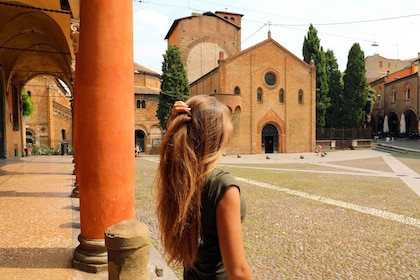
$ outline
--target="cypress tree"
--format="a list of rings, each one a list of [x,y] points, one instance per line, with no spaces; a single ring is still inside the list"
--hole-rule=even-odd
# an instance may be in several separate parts
[[[343,108],[343,86],[342,75],[333,51],[331,50],[327,50],[326,55],[326,66],[329,88],[328,97],[329,95],[331,105],[326,112],[326,127],[331,128],[342,128],[343,126],[342,122]]]
[[[366,122],[370,113],[371,107],[369,104],[372,92],[370,91],[370,87],[366,79],[365,73],[366,73],[364,57],[364,53],[361,49],[359,43],[354,43],[349,52],[347,66],[345,74],[343,78],[344,82],[343,99],[343,124],[345,128],[361,128]]]
[[[304,39],[303,47],[302,51],[303,53],[304,61],[308,63],[312,60],[314,61],[316,68],[316,124],[317,128],[323,129],[326,123],[325,118],[327,108],[330,106],[330,99],[328,96],[329,87],[328,83],[328,79],[326,69],[326,63],[325,52],[324,52],[317,34],[317,30],[316,30],[311,23],[307,35]]]
[[[175,101],[186,101],[189,96],[189,85],[186,73],[182,59],[180,49],[174,45],[170,45],[163,57],[162,70],[161,89],[159,97],[158,109],[156,115],[159,120],[162,129],[166,130],[166,122],[172,112],[172,107]]]

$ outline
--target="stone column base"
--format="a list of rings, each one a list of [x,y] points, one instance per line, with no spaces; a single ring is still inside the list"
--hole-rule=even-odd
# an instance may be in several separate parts
[[[73,255],[73,266],[78,269],[87,272],[92,273],[96,273],[108,270],[108,261],[107,250],[104,240],[97,240],[85,238],[80,235],[79,234],[78,239],[80,243],[76,248]]]

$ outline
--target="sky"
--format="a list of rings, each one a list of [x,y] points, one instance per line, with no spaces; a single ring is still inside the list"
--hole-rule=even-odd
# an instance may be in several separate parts
[[[420,1],[416,0],[395,1],[385,0],[355,0],[349,1],[327,0],[295,0],[291,1],[273,0],[210,0],[206,1],[196,0],[179,0],[175,1],[159,0],[133,0],[134,54],[134,61],[160,74],[164,54],[167,48],[167,42],[164,38],[175,20],[189,16],[194,13],[226,11],[243,15],[242,20],[242,50],[254,45],[266,39],[270,30],[272,38],[302,60],[302,47],[311,23],[317,30],[321,45],[325,51],[329,49],[333,51],[341,71],[346,70],[348,53],[354,43],[359,43],[366,57],[377,54],[389,59],[398,59],[402,60],[416,58],[420,52]]]

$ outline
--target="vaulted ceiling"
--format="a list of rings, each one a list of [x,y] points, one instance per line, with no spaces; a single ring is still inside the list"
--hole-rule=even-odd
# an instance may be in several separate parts
[[[0,0],[0,67],[7,85],[14,84],[12,85],[22,86],[33,77],[42,74],[47,74],[55,76],[63,81],[70,87],[74,69],[74,37],[77,32],[72,32],[71,22],[78,21],[79,1],[57,0],[37,0],[15,1],[6,1]]]

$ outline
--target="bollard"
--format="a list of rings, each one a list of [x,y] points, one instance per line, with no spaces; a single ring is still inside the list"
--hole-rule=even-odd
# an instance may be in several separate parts
[[[151,241],[150,240],[150,234],[146,225],[135,220],[125,220],[109,227],[105,231],[105,244],[108,250],[108,280],[150,280],[148,268]]]

